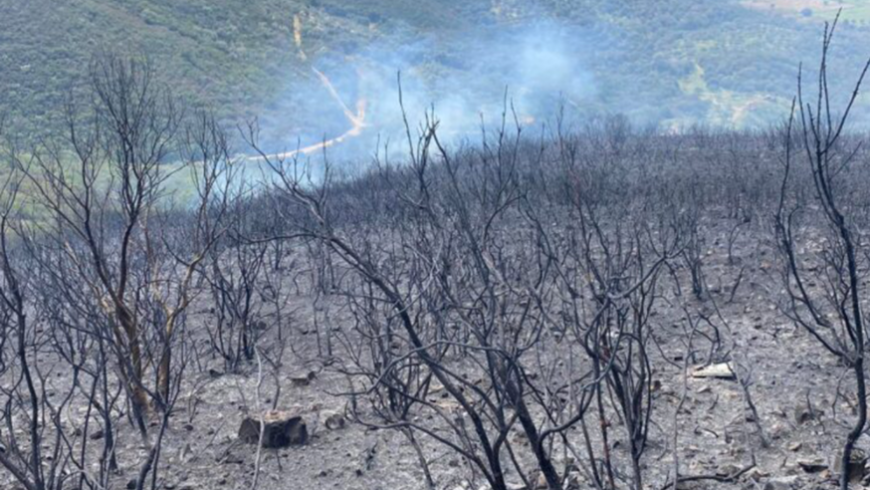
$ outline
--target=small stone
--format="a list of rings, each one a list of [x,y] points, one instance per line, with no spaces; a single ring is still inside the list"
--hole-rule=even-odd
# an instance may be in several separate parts
[[[328,430],[336,430],[343,429],[346,425],[346,421],[343,415],[339,413],[331,413],[326,415],[325,421],[325,425]]]
[[[190,459],[193,454],[192,448],[191,448],[190,444],[185,444],[185,445],[180,452],[180,458],[182,461],[186,461]]]
[[[745,474],[748,479],[757,482],[762,479],[770,476],[769,473],[759,469],[759,468],[755,467],[750,470]]]
[[[708,378],[734,380],[736,377],[729,363],[719,363],[695,368],[692,372],[692,377],[697,378],[704,379]]]
[[[290,377],[291,383],[295,386],[300,387],[309,386],[312,380],[316,378],[317,372],[311,371],[305,374],[293,376]]]
[[[818,458],[814,458],[812,459],[808,459],[798,460],[797,463],[805,472],[810,473],[819,473],[827,469],[828,465],[822,460]]]
[[[738,473],[742,469],[735,464],[731,463],[727,463],[720,467],[716,472],[717,476],[726,477],[730,477]]]
[[[802,447],[802,443],[800,442],[796,442],[789,445],[788,448],[790,451],[795,452],[799,451]]]
[[[810,421],[816,420],[823,415],[822,411],[814,409],[810,407],[805,403],[802,403],[795,407],[794,414],[794,419],[797,424],[803,424]]]
[[[770,478],[765,484],[763,488],[765,490],[790,490],[797,487],[799,476],[788,476],[786,477],[782,477]]]
[[[770,434],[773,439],[781,439],[785,437],[789,433],[788,428],[784,425],[780,423],[774,423],[771,427]]]
[[[92,440],[99,440],[103,438],[104,437],[104,433],[101,429],[90,434],[89,438]]]
[[[126,489],[129,490],[135,490],[137,487],[137,480],[135,479],[130,479],[126,485]]]

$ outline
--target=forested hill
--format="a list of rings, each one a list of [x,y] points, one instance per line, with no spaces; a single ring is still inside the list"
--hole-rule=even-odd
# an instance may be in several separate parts
[[[458,122],[466,115],[477,122],[479,113],[502,104],[506,89],[524,120],[535,121],[560,105],[580,115],[623,113],[634,120],[678,127],[696,123],[742,127],[759,126],[782,116],[794,92],[798,63],[818,49],[823,20],[830,20],[842,6],[843,18],[834,53],[834,72],[851,81],[870,52],[870,0],[667,0],[445,0],[425,2],[405,0],[1,0],[0,5],[0,111],[31,131],[53,126],[72,86],[84,82],[89,60],[105,51],[146,57],[178,96],[217,108],[223,117],[237,119],[259,115],[269,137],[307,142],[389,123],[395,101],[396,72],[403,70],[411,100],[422,108],[431,103]],[[867,122],[866,110],[857,119]],[[454,125],[461,131],[467,120]]]

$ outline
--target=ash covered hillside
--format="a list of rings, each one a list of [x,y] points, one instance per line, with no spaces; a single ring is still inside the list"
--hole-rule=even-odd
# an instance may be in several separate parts
[[[407,110],[417,119],[433,105],[447,133],[466,135],[479,126],[481,113],[496,124],[504,107],[511,103],[522,122],[528,126],[549,118],[562,106],[569,117],[624,113],[636,122],[660,124],[669,128],[700,124],[730,127],[758,127],[785,115],[794,85],[794,66],[816,45],[820,24],[835,14],[831,2],[680,0],[664,2],[577,0],[448,0],[423,4],[404,0],[349,2],[336,0],[190,1],[129,0],[118,3],[100,0],[53,1],[37,0],[0,4],[0,107],[37,131],[55,125],[70,90],[85,83],[88,62],[97,54],[116,51],[149,58],[164,81],[183,97],[216,107],[224,119],[236,121],[258,115],[271,150],[278,151],[305,148],[328,139],[335,143],[365,135],[359,149],[369,153],[374,145],[400,135],[397,72],[403,73]],[[845,8],[837,60],[845,66],[858,65],[858,51],[868,38],[863,0],[836,4]]]
[[[421,5],[396,1],[112,2],[2,3],[4,74],[0,118],[0,490],[287,490],[328,488],[346,490],[853,490],[870,488],[870,426],[866,359],[870,349],[870,134],[866,133],[870,55],[864,23],[870,4],[806,0],[719,2],[444,2]]]

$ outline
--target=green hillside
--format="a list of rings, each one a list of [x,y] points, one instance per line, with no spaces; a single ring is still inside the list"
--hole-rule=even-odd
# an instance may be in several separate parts
[[[351,130],[354,118],[370,132],[394,113],[396,71],[403,70],[421,108],[433,102],[457,114],[467,112],[476,121],[477,113],[500,103],[505,89],[524,100],[530,122],[560,104],[579,114],[623,113],[639,121],[681,126],[697,123],[745,127],[757,126],[780,117],[794,90],[796,69],[803,56],[817,51],[821,23],[842,7],[844,20],[834,57],[840,73],[853,75],[870,51],[870,1],[774,0],[679,0],[664,2],[581,0],[445,0],[440,2],[316,0],[13,0],[0,2],[0,112],[12,115],[17,127],[33,132],[54,126],[70,90],[84,82],[89,61],[104,51],[147,57],[175,93],[199,104],[208,104],[229,120],[261,115],[266,133],[292,147],[296,138],[304,145]],[[334,93],[325,86],[321,74],[332,82]],[[577,86],[560,89],[558,83]]]

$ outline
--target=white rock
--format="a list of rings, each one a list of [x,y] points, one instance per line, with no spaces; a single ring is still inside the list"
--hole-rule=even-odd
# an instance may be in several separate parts
[[[692,377],[703,379],[707,378],[726,379],[732,380],[736,378],[735,374],[729,363],[720,363],[695,368],[692,372]]]

